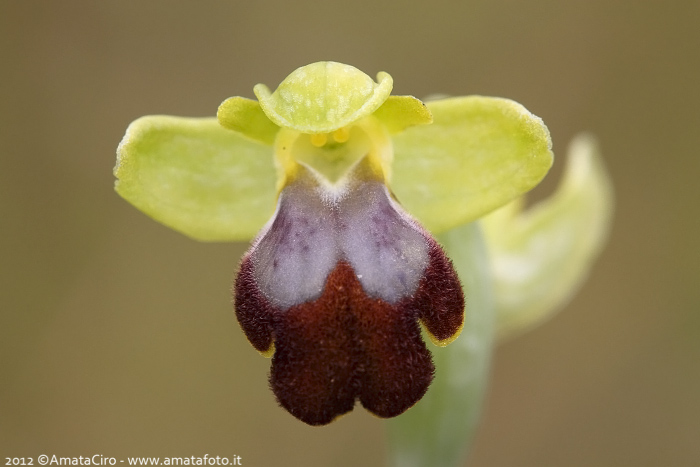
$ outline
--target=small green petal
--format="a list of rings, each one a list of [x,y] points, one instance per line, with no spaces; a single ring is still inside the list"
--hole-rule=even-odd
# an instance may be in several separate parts
[[[386,127],[389,132],[394,133],[398,133],[411,126],[430,124],[433,120],[432,115],[424,103],[412,96],[389,96],[388,98],[374,114]]]
[[[238,133],[221,127],[216,118],[184,118],[165,116],[145,116],[131,123],[117,150],[117,163],[114,172],[117,179],[115,189],[125,199],[156,220],[195,239],[209,241],[234,241],[251,239],[268,219],[274,210],[276,200],[275,181],[276,177],[271,148],[244,137]]]
[[[514,199],[536,186],[546,174],[553,161],[549,132],[543,122],[519,104],[508,99],[472,96],[440,100],[426,103],[435,120],[431,125],[412,127],[394,137],[395,161],[394,159],[392,186],[400,202],[431,231],[440,232],[474,220]]]
[[[217,113],[217,117],[220,124],[225,128],[236,131],[256,141],[272,145],[280,128],[268,119],[257,101],[240,97],[231,97],[223,102],[219,107]]]
[[[431,351],[436,368],[435,378],[425,396],[413,407],[403,414],[388,421],[390,466],[399,467],[423,467],[428,466],[455,467],[464,465],[464,461],[479,418],[487,384],[494,330],[494,313],[492,291],[486,247],[480,228],[475,222],[448,231],[436,237],[452,260],[463,286],[466,299],[464,328],[461,334],[453,343],[443,348],[432,346]]]
[[[380,107],[388,97],[393,87],[393,81],[387,73],[381,72],[377,75],[378,85],[367,75],[354,67],[334,62],[318,62],[297,69],[285,79],[272,94],[264,84],[255,85],[254,91],[263,110],[270,120],[279,126],[293,129],[300,132],[314,134],[331,132],[371,114]]]
[[[515,335],[545,320],[566,304],[583,282],[606,240],[612,215],[613,199],[611,184],[594,140],[589,136],[580,136],[573,141],[569,151],[566,172],[555,194],[524,212],[519,212],[520,202],[504,207],[483,219],[492,265],[496,301],[498,333],[500,338]]]

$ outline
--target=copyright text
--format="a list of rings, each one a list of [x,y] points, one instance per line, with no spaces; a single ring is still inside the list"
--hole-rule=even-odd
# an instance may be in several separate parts
[[[66,457],[42,454],[36,458],[37,465],[44,466],[114,466],[120,464],[132,466],[243,466],[241,456],[235,455],[228,457],[205,455],[201,457],[194,456],[186,457],[129,457],[124,460],[97,454],[90,456]],[[34,457],[5,457],[5,466],[34,466]]]

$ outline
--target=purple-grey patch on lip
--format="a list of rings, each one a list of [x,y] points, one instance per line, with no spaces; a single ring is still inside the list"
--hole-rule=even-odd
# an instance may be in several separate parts
[[[377,180],[352,180],[338,197],[323,196],[310,177],[300,177],[282,191],[275,216],[256,242],[250,252],[256,278],[261,291],[274,305],[284,309],[319,297],[328,275],[340,260],[346,261],[351,265],[368,296],[394,303],[413,293],[428,262],[428,244],[423,230],[391,198],[385,185]]]

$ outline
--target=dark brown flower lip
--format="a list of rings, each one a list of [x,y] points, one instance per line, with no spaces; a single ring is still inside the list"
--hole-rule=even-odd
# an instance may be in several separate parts
[[[367,296],[349,263],[340,261],[328,277],[322,294],[318,299],[283,310],[270,304],[256,289],[256,285],[250,282],[250,258],[244,259],[236,284],[236,313],[244,331],[258,351],[270,350],[274,340],[274,353],[270,377],[270,385],[280,405],[309,425],[323,425],[352,410],[357,400],[369,411],[380,417],[395,417],[411,407],[425,394],[433,378],[434,368],[430,354],[421,336],[419,319],[431,334],[440,339],[447,339],[460,330],[463,320],[463,295],[453,268],[438,245],[433,241],[430,250],[430,261],[415,293],[394,304]]]
[[[441,346],[459,335],[464,317],[464,299],[458,277],[451,263],[435,240],[391,199],[388,189],[380,181],[361,179],[335,199],[327,199],[309,177],[302,177],[282,190],[276,214],[244,257],[234,287],[236,315],[241,326],[253,346],[267,357],[273,354],[270,383],[279,403],[296,417],[311,425],[323,425],[352,410],[357,400],[369,411],[381,417],[393,417],[407,410],[425,394],[433,377],[434,369],[430,353],[421,337],[419,322],[423,324],[431,339]]]

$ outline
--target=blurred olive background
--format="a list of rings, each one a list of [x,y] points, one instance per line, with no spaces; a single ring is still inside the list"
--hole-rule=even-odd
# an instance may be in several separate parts
[[[0,1],[0,6],[0,453],[4,456],[168,456],[240,456],[247,466],[379,466],[384,457],[383,424],[360,409],[324,429],[307,427],[277,407],[266,381],[269,364],[244,339],[231,310],[229,287],[245,245],[197,243],[152,221],[114,194],[112,170],[117,146],[129,121],[146,114],[213,116],[221,100],[233,95],[253,96],[251,87],[261,81],[273,88],[296,67],[323,59],[349,63],[372,75],[385,70],[395,78],[395,93],[425,96],[433,93],[498,95],[515,99],[543,118],[551,131],[558,162],[532,199],[544,198],[556,186],[569,140],[582,129],[597,134],[616,187],[616,214],[610,242],[582,290],[559,316],[536,330],[500,346],[495,354],[491,388],[470,460],[472,466],[680,466],[700,463],[700,295],[699,289],[700,141],[700,1],[464,1],[355,2],[269,1]]]

